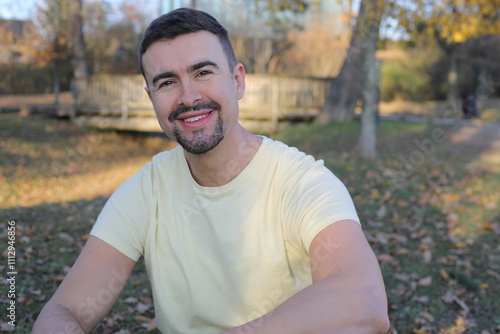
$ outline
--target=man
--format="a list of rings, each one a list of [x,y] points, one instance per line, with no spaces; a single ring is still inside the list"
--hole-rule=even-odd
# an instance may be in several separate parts
[[[387,305],[383,281],[376,259],[363,234],[352,202],[343,184],[319,161],[281,143],[249,133],[238,122],[238,100],[242,98],[245,90],[245,71],[242,64],[237,63],[225,29],[207,13],[189,9],[179,9],[156,19],[146,31],[139,52],[139,60],[146,83],[146,88],[163,131],[181,145],[175,149],[159,154],[138,173],[117,189],[102,211],[80,256],[55,294],[42,311],[34,327],[33,333],[89,333],[108,312],[118,297],[137,260],[143,255],[152,287],[158,328],[165,333],[199,334],[222,333],[385,333],[388,329]]]

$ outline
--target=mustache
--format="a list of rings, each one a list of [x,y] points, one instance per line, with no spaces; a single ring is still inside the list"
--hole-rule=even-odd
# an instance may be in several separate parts
[[[174,110],[171,114],[168,119],[171,123],[172,122],[180,116],[185,113],[206,109],[214,109],[218,111],[222,110],[221,109],[221,105],[214,101],[209,101],[207,102],[200,102],[192,106],[186,107],[188,106],[182,105],[181,105],[175,109]]]

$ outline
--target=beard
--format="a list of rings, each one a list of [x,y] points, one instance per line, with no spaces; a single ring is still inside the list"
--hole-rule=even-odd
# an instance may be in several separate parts
[[[169,118],[169,121],[174,121],[177,117],[186,112],[207,109],[215,109],[211,112],[218,112],[217,121],[212,133],[207,133],[207,128],[196,130],[191,133],[191,138],[187,138],[180,130],[177,126],[174,126],[173,133],[176,141],[189,153],[198,155],[206,153],[213,149],[221,142],[224,137],[224,123],[220,115],[221,107],[218,103],[211,101],[206,103],[202,102],[192,107],[181,106],[174,110]]]

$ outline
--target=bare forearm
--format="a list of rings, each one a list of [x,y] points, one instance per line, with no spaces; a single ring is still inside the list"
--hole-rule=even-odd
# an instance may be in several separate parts
[[[69,309],[57,304],[53,305],[48,303],[42,310],[33,327],[32,334],[60,333],[69,334],[85,334],[85,332],[75,316]]]
[[[352,289],[351,282],[347,282],[345,289],[336,282],[337,278],[330,278],[318,282],[298,293],[269,313],[248,323],[228,331],[223,334],[264,334],[268,333],[277,334],[281,333],[294,334],[306,333],[311,334],[315,333],[319,334],[332,333],[338,334],[375,333],[386,333],[389,327],[386,310],[386,299],[384,291],[376,286]],[[335,285],[335,291],[331,287]]]

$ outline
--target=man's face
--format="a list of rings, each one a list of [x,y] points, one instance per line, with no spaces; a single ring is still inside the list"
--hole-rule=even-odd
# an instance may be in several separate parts
[[[238,101],[244,94],[244,79],[245,73],[242,65],[238,64],[233,70],[229,68],[228,61],[221,44],[217,36],[207,31],[198,32],[182,35],[170,40],[154,42],[143,55],[143,64],[147,85],[147,90],[161,127],[168,137],[180,143],[186,151],[195,154],[201,154],[209,151],[218,145],[234,127],[238,118]]]

